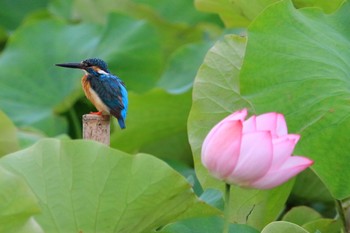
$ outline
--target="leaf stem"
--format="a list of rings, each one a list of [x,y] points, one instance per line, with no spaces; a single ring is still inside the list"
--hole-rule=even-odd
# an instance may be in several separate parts
[[[224,220],[225,220],[224,224],[223,233],[227,233],[229,232],[230,218],[230,188],[231,188],[230,184],[225,183],[225,199],[224,216]]]
[[[349,233],[350,231],[350,229],[348,229],[347,223],[345,215],[343,206],[342,205],[342,201],[337,199],[335,200],[336,204],[335,207],[336,205],[337,212],[343,225],[343,229],[344,233]]]
[[[69,110],[69,114],[71,118],[73,124],[74,132],[75,130],[75,135],[78,139],[82,138],[81,126],[79,120],[78,122],[78,117],[75,110],[73,109],[75,108],[70,108]]]

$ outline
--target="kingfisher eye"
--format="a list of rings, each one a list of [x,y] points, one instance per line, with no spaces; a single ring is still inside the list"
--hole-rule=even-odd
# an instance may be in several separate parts
[[[91,64],[90,63],[86,61],[82,61],[81,63],[86,67],[89,67],[93,65]]]
[[[90,68],[95,66],[99,68],[100,69],[101,69],[107,73],[109,73],[109,71],[107,65],[103,60],[96,58],[89,58],[91,59],[86,59],[81,62],[82,65],[86,68]],[[93,70],[97,71],[96,69]]]

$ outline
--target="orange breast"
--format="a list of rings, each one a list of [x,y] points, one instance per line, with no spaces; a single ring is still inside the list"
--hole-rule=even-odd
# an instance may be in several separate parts
[[[87,75],[84,75],[81,80],[82,87],[87,98],[92,102],[91,94],[90,94],[89,90],[91,87],[90,88],[90,84],[87,80]]]
[[[95,106],[97,110],[102,112],[108,114],[110,113],[110,109],[106,106],[98,96],[95,91],[91,88],[89,81],[87,79],[87,75],[84,75],[81,81],[82,87],[86,96],[92,103]]]

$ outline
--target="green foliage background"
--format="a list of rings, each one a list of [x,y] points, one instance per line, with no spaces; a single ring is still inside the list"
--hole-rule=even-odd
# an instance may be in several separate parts
[[[349,92],[350,37],[348,28],[350,5],[349,1],[271,0],[180,0],[176,1],[140,0],[32,0],[0,0],[0,157],[0,198],[0,232],[183,232],[201,232],[216,233],[222,230],[222,197],[223,183],[212,178],[200,163],[200,150],[204,138],[213,125],[235,110],[247,107],[252,115],[275,110],[285,114],[290,132],[303,136],[294,152],[315,159],[315,165],[296,179],[272,190],[249,190],[233,187],[231,202],[231,221],[230,232],[339,232],[342,227],[340,220],[335,218],[333,199],[344,200],[350,196],[350,186],[345,185],[350,178],[348,170]],[[113,119],[110,149],[97,143],[78,140],[81,136],[81,115],[94,110],[83,94],[80,84],[81,71],[56,68],[54,63],[77,62],[90,57],[98,57],[106,60],[111,71],[124,81],[129,91],[130,107],[126,123],[128,129],[121,131]],[[309,205],[292,208],[297,205]]]

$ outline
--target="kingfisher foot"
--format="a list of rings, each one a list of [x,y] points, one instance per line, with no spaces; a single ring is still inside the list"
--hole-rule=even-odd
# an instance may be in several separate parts
[[[90,112],[90,114],[97,115],[102,115],[102,112],[100,111],[96,112]]]

